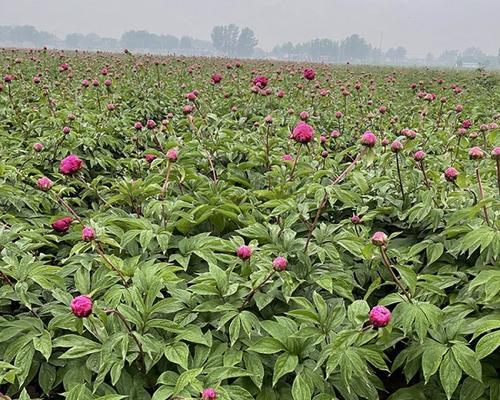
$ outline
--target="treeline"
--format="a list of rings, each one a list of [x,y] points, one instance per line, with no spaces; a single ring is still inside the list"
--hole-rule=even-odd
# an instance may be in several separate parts
[[[187,55],[203,55],[207,56],[222,55],[233,57],[273,58],[286,60],[343,63],[343,62],[377,64],[409,64],[413,65],[473,67],[480,66],[495,68],[500,68],[500,48],[497,55],[488,55],[476,47],[470,47],[462,51],[456,50],[447,50],[436,56],[431,53],[421,57],[410,56],[405,48],[400,46],[386,50],[374,46],[358,34],[351,35],[341,40],[317,39],[302,43],[287,42],[274,47],[269,53],[257,47],[258,41],[253,31],[247,27],[241,28],[233,24],[214,26],[211,35],[211,41],[198,39],[187,36],[177,37],[173,35],[152,33],[144,30],[134,30],[125,32],[119,39],[99,36],[93,33],[87,34],[71,33],[62,39],[53,34],[38,30],[32,26],[0,26],[0,46],[37,47],[47,46],[55,48],[90,50],[119,51],[126,49],[139,52],[172,53]]]
[[[47,46],[57,48],[93,50],[120,51],[124,49],[165,53],[179,52],[185,54],[202,54],[209,55],[213,53],[212,43],[209,41],[201,40],[185,36],[179,38],[175,36],[151,33],[144,30],[132,31],[125,32],[119,39],[106,37],[102,37],[94,33],[87,34],[73,33],[69,34],[63,39],[44,31],[39,31],[32,26],[0,26],[0,44],[4,45],[31,47],[36,47]]]

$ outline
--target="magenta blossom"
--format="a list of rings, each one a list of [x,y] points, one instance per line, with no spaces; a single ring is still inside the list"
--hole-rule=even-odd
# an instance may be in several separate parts
[[[491,153],[491,157],[496,160],[500,160],[500,147],[494,147]]]
[[[274,270],[279,271],[284,271],[286,268],[288,263],[286,258],[281,256],[277,257],[273,260],[273,266]]]
[[[414,156],[414,160],[418,162],[422,161],[426,156],[426,153],[424,151],[420,150],[416,152],[415,152]]]
[[[373,307],[370,312],[369,315],[370,322],[372,323],[373,327],[377,328],[384,327],[388,325],[391,319],[391,312],[385,307],[380,305],[376,305],[378,306]]]
[[[95,232],[93,228],[88,226],[85,226],[82,230],[82,240],[87,241],[91,241],[95,239]]]
[[[44,148],[43,144],[41,143],[35,143],[33,146],[33,150],[36,152],[41,152]]]
[[[304,122],[299,122],[294,129],[291,136],[292,139],[300,143],[308,143],[312,141],[314,135],[314,131],[312,127],[306,123]]]
[[[53,183],[49,178],[45,176],[37,180],[37,187],[41,190],[46,192],[47,191],[51,189],[53,185]]]
[[[177,150],[175,149],[170,149],[166,152],[166,156],[169,161],[174,162],[177,160],[178,154]]]
[[[479,147],[472,147],[469,151],[469,158],[473,160],[478,160],[484,158],[485,154]]]
[[[84,295],[80,295],[72,299],[70,306],[72,312],[76,317],[80,318],[84,318],[89,316],[92,312],[93,304],[92,299],[88,296]]]
[[[201,394],[201,399],[204,400],[216,400],[217,398],[217,394],[214,388],[207,388],[203,390]]]
[[[304,78],[308,80],[312,80],[315,78],[316,74],[315,70],[311,68],[306,68],[305,70],[304,68],[303,74]]]
[[[260,88],[264,88],[266,87],[268,83],[268,78],[265,76],[259,75],[255,77],[254,77],[253,81],[252,81],[254,85],[258,86]]]
[[[386,234],[384,232],[378,231],[374,233],[371,239],[372,244],[376,245],[374,246],[382,247],[386,246],[388,242],[388,238]]]
[[[375,146],[377,140],[376,135],[369,131],[367,131],[362,135],[361,140],[361,144],[365,146],[370,148]]]
[[[56,232],[63,233],[67,232],[69,229],[73,220],[71,217],[64,217],[52,223],[51,226]]]
[[[215,84],[219,84],[222,80],[222,76],[220,74],[216,73],[214,73],[211,77],[212,82]]]
[[[454,167],[450,167],[445,170],[444,175],[445,179],[450,182],[454,182],[457,178],[458,174],[458,172]]]
[[[290,154],[286,154],[282,156],[282,160],[285,161],[292,161],[293,159],[293,158]]]
[[[82,167],[83,165],[83,161],[76,155],[72,154],[61,160],[59,168],[60,172],[66,175],[70,175],[75,173],[79,171]]]
[[[249,260],[252,255],[252,251],[251,247],[244,245],[243,245],[239,247],[236,252],[237,256],[242,260]]]

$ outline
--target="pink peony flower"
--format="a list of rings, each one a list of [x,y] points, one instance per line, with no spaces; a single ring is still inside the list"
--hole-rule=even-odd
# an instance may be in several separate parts
[[[420,150],[416,152],[415,152],[414,156],[414,160],[418,162],[422,161],[426,156],[426,153],[424,151]]]
[[[321,157],[323,158],[327,158],[329,154],[327,150],[323,150],[321,153]]]
[[[456,104],[455,110],[458,114],[459,113],[463,111],[463,105],[459,104],[457,106]]]
[[[51,189],[53,185],[53,183],[49,178],[45,176],[37,180],[37,187],[41,190],[46,192],[47,191]]]
[[[361,219],[358,215],[354,214],[351,218],[351,222],[356,225],[361,223]]]
[[[374,327],[378,328],[387,326],[389,323],[391,319],[391,312],[386,307],[379,305],[377,305],[370,310],[369,317],[370,321]]]
[[[396,153],[400,152],[403,148],[403,144],[398,140],[394,140],[391,145],[391,151],[395,153]]]
[[[148,153],[144,155],[145,160],[149,163],[153,162],[157,157],[156,156],[156,155],[149,153]]]
[[[82,230],[82,240],[87,241],[91,241],[95,239],[95,232],[93,228],[88,226],[85,226]]]
[[[110,79],[107,79],[104,81],[104,85],[109,88],[112,84],[112,81]]]
[[[81,83],[82,86],[84,87],[88,87],[90,83],[89,82],[87,79],[83,79]]]
[[[314,135],[314,131],[312,127],[306,123],[304,122],[299,122],[295,127],[292,133],[291,138],[296,141],[300,143],[308,143],[312,141]]]
[[[450,182],[454,182],[457,178],[458,174],[458,172],[454,167],[450,167],[445,170],[444,175],[445,179]]]
[[[83,161],[76,155],[72,154],[61,160],[59,168],[60,172],[66,175],[70,175],[75,173],[81,169],[83,165]]]
[[[333,138],[337,138],[341,136],[341,133],[337,130],[333,130],[330,135]]]
[[[51,224],[51,227],[57,232],[63,233],[68,231],[73,220],[71,217],[65,217],[58,220]]]
[[[66,126],[64,127],[63,128],[63,134],[69,134],[71,132],[71,128],[67,126]]]
[[[139,130],[141,130],[143,127],[142,123],[138,121],[138,123],[137,121],[134,125],[134,129]]]
[[[212,83],[213,82],[215,84],[219,84],[222,80],[222,76],[219,74],[216,73],[211,76]]]
[[[284,271],[286,268],[288,263],[286,258],[281,256],[278,256],[280,257],[275,258],[272,263],[274,270],[279,271]]]
[[[167,159],[170,161],[175,162],[177,160],[178,154],[177,150],[175,149],[169,149],[166,154]]]
[[[285,161],[292,161],[293,159],[293,158],[290,154],[286,154],[282,156],[282,160]]]
[[[485,154],[479,147],[474,147],[469,150],[469,158],[473,160],[478,160],[484,158]]]
[[[267,86],[268,82],[268,78],[265,76],[257,75],[259,76],[254,77],[253,81],[253,84],[260,88],[264,88]]]
[[[372,244],[373,244],[376,246],[381,247],[386,246],[388,242],[388,238],[386,234],[384,232],[378,231],[374,233],[371,239]]]
[[[309,119],[309,113],[306,111],[302,111],[299,115],[300,119],[305,122]]]
[[[197,95],[193,92],[190,92],[186,94],[186,98],[191,101],[195,101],[197,99]]]
[[[41,152],[44,148],[43,144],[41,143],[35,143],[33,146],[33,150],[36,152]]]
[[[237,256],[242,260],[248,260],[252,255],[252,250],[249,246],[243,245],[239,247],[236,252]]]
[[[311,68],[306,68],[305,70],[304,68],[303,74],[304,78],[308,80],[312,80],[315,78],[316,74],[315,70]]]
[[[84,318],[89,316],[92,312],[93,304],[92,299],[88,296],[84,295],[80,295],[72,299],[70,306],[72,312],[76,317],[80,318]]]
[[[276,95],[277,95],[278,98],[283,98],[285,96],[285,92],[283,90],[279,90]]]
[[[361,144],[367,147],[371,147],[370,148],[375,146],[377,138],[376,137],[372,132],[368,131],[367,131],[362,135],[361,140]]]
[[[465,129],[469,129],[472,125],[472,121],[468,119],[467,119],[463,121],[461,127]]]
[[[146,124],[147,128],[151,130],[152,128],[153,130],[156,126],[156,122],[154,120],[150,119],[149,119]]]
[[[217,395],[216,391],[212,388],[207,388],[203,390],[201,394],[201,399],[204,400],[215,400],[217,399]]]

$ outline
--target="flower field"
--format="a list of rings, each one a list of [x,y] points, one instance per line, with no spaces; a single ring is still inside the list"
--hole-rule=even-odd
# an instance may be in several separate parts
[[[382,399],[399,400],[500,400],[500,74],[496,72],[417,69],[140,55],[2,49],[0,57],[0,399],[141,400],[334,400]]]

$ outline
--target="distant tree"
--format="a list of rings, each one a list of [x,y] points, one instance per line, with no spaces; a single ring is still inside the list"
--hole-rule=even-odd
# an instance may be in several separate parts
[[[240,32],[239,28],[236,25],[232,24],[231,25],[219,26],[215,26],[212,31],[211,37],[214,48],[219,51],[228,55],[234,55],[236,51]]]
[[[479,48],[475,47],[470,47],[465,49],[462,53],[462,58],[463,62],[466,62],[479,63],[483,62],[486,57],[486,54],[482,52]]]
[[[183,36],[180,40],[180,48],[185,49],[191,49],[193,46],[193,42],[191,38],[187,36]]]
[[[386,56],[390,61],[394,62],[398,62],[402,61],[406,58],[406,54],[407,52],[405,48],[400,46],[396,48],[391,48],[386,52]]]
[[[341,56],[344,61],[355,60],[365,60],[369,58],[372,47],[367,43],[365,39],[361,37],[357,34],[353,34],[343,40],[340,46],[340,50]]]
[[[240,32],[236,46],[236,54],[242,56],[247,57],[252,55],[255,47],[258,43],[253,31],[249,27],[245,27]]]
[[[455,65],[457,64],[457,60],[459,56],[459,52],[456,50],[445,50],[438,58],[439,62],[446,65]]]

